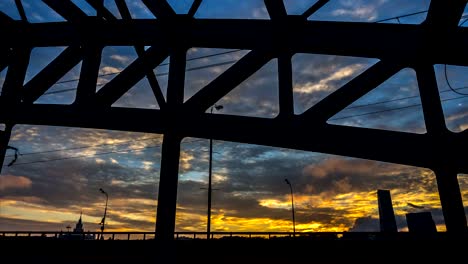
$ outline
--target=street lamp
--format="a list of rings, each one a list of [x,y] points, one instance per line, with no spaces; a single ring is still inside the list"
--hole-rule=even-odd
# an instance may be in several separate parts
[[[285,179],[285,182],[289,185],[291,193],[291,202],[292,212],[293,228],[293,236],[295,236],[295,219],[294,204],[293,191],[292,186],[288,179]]]
[[[208,194],[208,199],[207,220],[207,239],[210,239],[211,219],[211,210],[212,190],[212,159],[213,145],[213,141],[211,137],[209,140],[209,165]],[[211,107],[210,113],[212,114],[213,113],[213,109],[219,110],[223,109],[223,105],[216,105],[216,104]]]
[[[99,191],[104,194],[105,194],[106,198],[105,208],[104,213],[104,215],[100,223],[101,227],[101,235],[100,239],[103,240],[104,238],[103,239],[103,234],[105,227],[105,221],[107,210],[108,198],[108,194],[101,188],[100,187]]]

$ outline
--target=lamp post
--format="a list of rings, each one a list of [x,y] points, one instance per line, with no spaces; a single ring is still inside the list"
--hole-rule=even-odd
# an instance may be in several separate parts
[[[293,228],[293,236],[295,236],[295,217],[294,206],[293,189],[291,184],[289,180],[287,179],[285,179],[285,182],[289,185],[291,194],[291,202],[292,212]]]
[[[211,137],[209,140],[209,167],[208,188],[208,199],[207,220],[207,239],[210,239],[211,233],[211,210],[212,190],[212,159],[213,145],[213,141]],[[219,111],[219,110],[223,109],[223,105],[216,105],[216,104],[211,107],[210,113],[212,114],[213,112],[213,108]]]
[[[103,239],[103,234],[105,227],[105,222],[107,210],[108,198],[108,194],[101,188],[100,187],[99,191],[104,194],[105,194],[106,198],[105,208],[104,213],[104,215],[102,219],[100,224],[101,226],[101,234],[100,239],[103,240],[104,238]]]

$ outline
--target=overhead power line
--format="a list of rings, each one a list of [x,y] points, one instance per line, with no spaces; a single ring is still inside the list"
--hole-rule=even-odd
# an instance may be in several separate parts
[[[78,150],[92,148],[96,148],[105,146],[109,146],[122,145],[131,143],[136,142],[151,140],[155,139],[159,139],[161,137],[152,137],[148,138],[145,138],[133,140],[131,140],[115,143],[107,143],[95,145],[78,147],[56,149],[43,151],[24,153],[21,154],[22,156],[33,155],[48,153],[58,152],[74,150]],[[13,155],[8,155],[4,157],[13,157]]]
[[[201,66],[189,68],[186,69],[186,73],[187,72],[198,70],[215,67],[231,64],[236,62],[236,60],[232,60],[230,61],[229,61],[217,63]],[[77,89],[77,87],[73,87],[75,88],[70,88],[66,89],[53,91],[44,93],[43,95],[46,95],[55,94],[73,91]],[[169,75],[169,72],[166,72],[162,73],[156,74],[156,76],[165,76]],[[114,73],[106,74],[105,76],[111,75],[119,73],[120,72],[118,72]],[[71,82],[75,80],[69,80],[66,82]],[[101,86],[105,84],[101,84],[97,86]],[[101,77],[105,75],[99,75]],[[80,79],[78,79],[74,81],[78,81]]]
[[[207,58],[224,55],[237,52],[242,51],[242,49],[235,49],[237,50],[233,50],[216,53],[207,55],[199,56],[187,59],[186,61],[192,61]],[[54,84],[61,84],[73,82],[76,82],[80,80],[79,78],[74,78],[76,79],[71,79],[57,82]],[[111,72],[113,73],[102,74],[98,75],[98,77],[102,77],[115,75],[120,73],[123,71],[121,71]],[[171,63],[163,63],[156,66],[159,67],[167,66]]]
[[[139,148],[132,148],[121,150],[117,150],[105,152],[101,152],[92,154],[84,155],[80,155],[68,157],[64,157],[51,159],[39,160],[27,162],[15,163],[14,166],[23,165],[41,163],[66,160],[72,159],[85,158],[91,158],[97,156],[113,154],[120,153],[126,153],[136,151],[140,151],[148,149],[156,148],[160,148],[162,146],[160,145],[150,145],[152,146],[147,146]],[[202,141],[205,139],[193,139],[195,140],[187,141],[183,141],[182,144],[191,143]],[[43,153],[53,152],[51,151],[45,151]],[[7,167],[9,164],[7,165],[3,165],[3,167]],[[59,151],[63,151],[63,149],[61,150],[57,150]],[[39,154],[37,151],[35,154]]]
[[[452,92],[462,95],[468,95],[468,94],[464,93],[462,93],[456,90],[458,90],[468,88],[468,86],[461,87],[455,88],[452,86],[448,78],[447,69],[447,64],[444,64],[444,75],[447,86],[449,87]]]
[[[407,109],[415,107],[423,106],[422,105],[421,103],[417,103],[419,104],[415,104],[401,107],[382,110],[371,112],[346,116],[333,118],[329,119],[331,121],[337,120],[350,118],[368,115],[376,114],[393,111]],[[463,96],[452,98],[441,100],[442,102],[456,100],[468,97],[468,95],[465,95]]]
[[[393,17],[380,20],[374,21],[374,23],[378,23],[397,19],[399,23],[399,18],[407,17],[416,15],[424,13],[426,13],[429,11],[427,10],[422,10],[424,11],[420,11],[406,14]]]
[[[146,149],[157,148],[161,147],[161,145],[154,145],[140,148],[134,148],[122,150],[118,150],[98,153],[87,155],[82,155],[43,160],[31,161],[32,162],[15,163],[14,166],[41,163],[57,161],[72,159],[83,158],[89,158],[97,156],[113,154],[118,153],[126,153],[136,151],[141,151]],[[350,118],[363,116],[376,114],[393,111],[409,109],[416,107],[419,107],[423,104],[419,103],[420,104],[416,104],[395,108],[386,109],[372,112],[333,118],[329,119],[329,121],[341,120]],[[72,150],[88,148],[92,148],[104,145],[114,145],[118,143],[108,143],[110,144],[105,144],[93,146],[75,148],[54,150],[45,151],[41,152],[29,153],[30,154],[35,154],[48,153],[58,151]],[[463,96],[441,100],[442,101],[449,101],[456,100],[468,97],[468,95]],[[197,139],[183,142],[181,143],[192,143],[205,140],[203,139]],[[2,165],[5,167],[9,165]]]

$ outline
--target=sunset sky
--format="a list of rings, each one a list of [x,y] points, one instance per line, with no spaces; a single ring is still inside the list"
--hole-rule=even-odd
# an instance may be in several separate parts
[[[399,230],[407,231],[405,213],[430,211],[439,231],[445,230],[434,172],[426,169],[347,157],[214,140],[213,169],[212,231],[292,231],[291,194],[285,178],[291,182],[294,192],[296,231],[379,231],[377,189],[390,189]],[[85,231],[97,231],[104,211],[105,197],[98,189],[103,188],[109,195],[106,231],[155,231],[162,135],[62,127],[15,125],[9,145],[18,148],[21,154],[13,166],[7,166],[13,159],[14,151],[8,150],[0,178],[0,230],[66,230],[66,225],[74,226],[82,211]],[[401,71],[328,121],[333,124],[420,133],[426,133],[415,72],[409,68]],[[296,115],[301,113],[378,61],[374,59],[310,54],[297,54],[293,57],[294,105]],[[180,163],[176,231],[206,231],[206,225],[209,143],[208,139],[186,138],[182,142]],[[273,60],[217,103],[224,108],[212,113],[273,118],[278,114],[277,60]],[[308,20],[372,22],[429,9],[430,0],[332,0]],[[434,65],[447,127],[456,133],[468,128],[468,68],[447,65],[447,80],[444,73],[444,65]],[[186,100],[245,55],[249,51],[199,48],[191,48],[188,53],[185,94]],[[204,0],[195,18],[212,18],[269,19],[263,0]],[[97,90],[113,78],[137,57],[133,47],[106,47],[103,53]],[[71,104],[74,100],[81,62],[38,100],[37,104]],[[158,105],[145,77],[113,106],[158,109]],[[64,20],[41,1],[22,0],[30,23],[38,23]],[[34,48],[26,80],[27,82],[62,51],[65,47]],[[126,0],[133,18],[155,18],[140,0]],[[315,0],[284,0],[289,14],[302,14]],[[168,59],[154,70],[165,94],[167,84]],[[13,0],[1,0],[0,11],[16,19],[20,19]],[[187,13],[193,0],[167,0],[177,13]],[[426,13],[380,22],[418,24],[424,20]],[[458,177],[467,216],[468,212],[468,175]],[[96,12],[83,1],[72,0],[90,16]],[[105,0],[105,6],[120,18],[113,0]],[[468,7],[459,24],[468,27]],[[6,75],[6,69],[0,72],[0,88]],[[447,81],[458,91],[467,95],[457,94],[450,90]]]

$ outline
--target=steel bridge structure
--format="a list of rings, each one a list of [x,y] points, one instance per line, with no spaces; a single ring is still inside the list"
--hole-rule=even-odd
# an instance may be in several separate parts
[[[468,29],[458,25],[466,5],[466,0],[432,0],[424,22],[420,24],[391,24],[356,22],[313,21],[307,19],[329,1],[319,0],[301,15],[288,15],[282,0],[264,0],[270,19],[199,19],[194,16],[203,0],[195,0],[187,14],[177,14],[165,0],[142,0],[144,4],[156,19],[133,19],[124,0],[114,0],[122,18],[117,17],[106,8],[102,0],[86,0],[97,12],[97,16],[89,16],[70,0],[42,0],[67,21],[61,22],[29,23],[20,0],[16,0],[21,20],[15,20],[0,12],[0,72],[8,67],[0,98],[0,123],[4,124],[4,129],[0,134],[0,161],[4,159],[13,126],[19,124],[76,127],[141,132],[163,134],[162,153],[156,225],[156,237],[169,240],[174,238],[178,176],[181,140],[185,137],[205,138],[317,152],[427,168],[435,172],[447,232],[467,232],[467,224],[457,174],[468,174],[468,131],[451,132],[446,125],[434,69],[435,64],[468,66]],[[416,74],[427,133],[422,134],[335,125],[326,122],[334,115],[378,86],[404,68],[413,68]],[[292,70],[292,56],[298,53],[337,55],[379,59],[377,63],[301,114],[294,114]],[[222,114],[212,115],[207,110],[272,59],[278,60],[279,114],[274,118],[248,117]],[[184,92],[187,50],[193,47],[249,50],[247,54],[190,98],[184,101]],[[105,46],[133,46],[139,57],[108,83],[96,91],[102,52]],[[35,104],[36,100],[49,90],[55,83],[80,62],[82,63],[75,101],[69,105]],[[142,109],[111,106],[142,78],[148,79],[160,109]],[[32,49],[39,47],[60,47],[66,47],[62,53],[25,84],[25,77],[29,64]],[[169,56],[170,60],[167,95],[163,94],[153,70]]]

